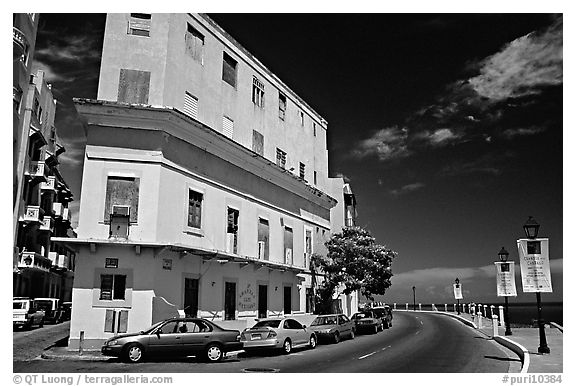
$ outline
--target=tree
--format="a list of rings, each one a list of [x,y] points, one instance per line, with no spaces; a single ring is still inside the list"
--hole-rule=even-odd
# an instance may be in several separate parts
[[[373,301],[373,295],[383,295],[391,283],[390,278],[392,277],[391,264],[397,253],[375,242],[375,238],[366,230],[360,227],[344,227],[342,232],[333,234],[331,238],[325,244],[328,251],[326,257],[315,253],[311,257],[311,269],[314,275],[323,274],[324,280],[320,285],[316,293],[317,302],[316,309],[319,313],[333,313],[332,300],[334,295],[340,288],[345,295],[359,290],[363,296]]]

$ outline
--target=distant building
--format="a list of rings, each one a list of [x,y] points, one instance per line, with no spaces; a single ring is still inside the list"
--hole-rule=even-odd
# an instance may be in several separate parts
[[[52,94],[51,87],[44,81],[44,72],[40,70],[35,74],[30,76],[26,97],[19,108],[23,111],[21,122],[25,134],[21,144],[25,145],[24,150],[18,152],[24,168],[21,175],[16,175],[14,180],[21,180],[21,188],[17,189],[15,217],[16,222],[14,250],[14,259],[13,296],[52,297],[67,301],[71,300],[75,255],[73,250],[63,245],[57,246],[50,241],[52,237],[69,237],[73,234],[70,224],[71,219],[68,204],[72,199],[72,193],[58,170],[58,155],[65,151],[58,139],[54,122],[56,110],[56,102]]]
[[[331,236],[331,216],[341,216],[344,223],[344,213],[330,213],[344,193],[342,183],[337,190],[339,198],[330,197],[334,185],[328,177],[327,122],[288,87],[207,16],[195,14],[108,14],[106,25],[97,100],[76,100],[76,108],[86,124],[87,138],[77,239],[55,239],[77,251],[69,348],[78,347],[80,334],[84,333],[86,347],[98,347],[103,340],[121,332],[141,330],[160,319],[181,314],[210,318],[227,327],[244,329],[257,318],[285,315],[307,316],[313,311],[313,288],[309,268],[311,253],[326,253],[324,242]]]

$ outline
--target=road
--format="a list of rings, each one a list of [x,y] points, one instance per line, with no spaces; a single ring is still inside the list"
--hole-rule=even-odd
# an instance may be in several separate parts
[[[14,361],[14,372],[94,372],[179,373],[183,372],[214,373],[228,373],[241,372],[253,369],[292,373],[356,373],[360,372],[369,373],[381,372],[396,373],[440,373],[477,372],[496,373],[517,372],[520,368],[520,362],[515,354],[503,348],[480,333],[447,316],[425,313],[395,312],[393,328],[374,335],[361,335],[352,340],[343,341],[336,345],[332,344],[318,345],[316,349],[296,349],[289,355],[240,355],[215,364],[201,363],[194,358],[174,359],[165,360],[153,359],[141,364],[126,364],[114,359],[102,362],[42,360],[24,361]]]
[[[70,322],[69,321],[58,324],[51,325],[46,323],[42,328],[35,327],[30,330],[26,330],[18,329],[13,332],[13,357],[15,361],[23,361],[30,360],[41,355],[44,350],[62,339],[66,338],[69,334]]]

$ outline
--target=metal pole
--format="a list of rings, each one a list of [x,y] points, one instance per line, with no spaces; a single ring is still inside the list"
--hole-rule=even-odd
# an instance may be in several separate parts
[[[460,315],[460,306],[459,299],[457,299],[457,310],[458,310],[457,314]]]
[[[508,300],[508,296],[505,296],[505,334],[506,336],[511,335],[512,335],[512,332],[510,326],[510,322],[508,310],[509,309]]]
[[[538,325],[539,331],[540,345],[538,348],[538,352],[541,353],[549,354],[550,350],[547,344],[544,327],[544,325],[541,314],[542,312],[541,297],[540,292],[536,292],[537,299],[538,317]]]
[[[413,291],[413,310],[416,311],[416,306],[415,295],[415,291],[416,287],[414,286],[412,287]]]

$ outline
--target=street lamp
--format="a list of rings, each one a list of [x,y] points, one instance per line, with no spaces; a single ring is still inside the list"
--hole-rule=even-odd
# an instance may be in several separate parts
[[[457,298],[457,314],[460,315],[460,307],[459,298]],[[456,288],[459,288],[460,282],[460,281],[457,277],[455,280]]]
[[[508,296],[504,296],[505,300],[505,335],[512,335],[512,332],[510,328],[510,323],[508,309]],[[502,263],[506,263],[508,259],[509,254],[507,250],[506,250],[503,246],[498,254],[499,259]]]
[[[550,350],[547,344],[545,333],[544,324],[542,318],[542,311],[541,296],[539,290],[536,294],[537,299],[538,319],[538,323],[540,343],[538,350],[539,353],[550,353]],[[528,239],[536,239],[540,226],[532,216],[531,215],[523,226],[524,231]]]
[[[415,293],[416,287],[414,286],[412,287],[413,293],[413,310],[416,311],[416,303],[415,298],[416,300]]]

